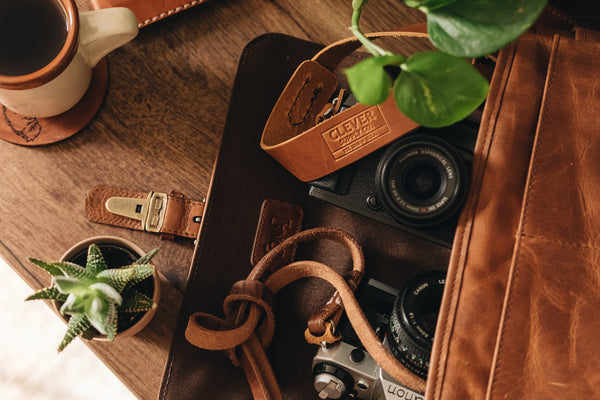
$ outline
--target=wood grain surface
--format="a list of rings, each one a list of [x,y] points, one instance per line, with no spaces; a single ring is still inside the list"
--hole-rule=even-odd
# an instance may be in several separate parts
[[[104,184],[136,190],[179,191],[189,198],[202,199],[207,193],[213,166],[228,108],[228,104],[239,57],[245,44],[263,33],[277,32],[325,44],[348,37],[351,12],[351,0],[213,0],[142,29],[135,40],[108,55],[109,83],[103,106],[87,127],[71,138],[55,144],[31,148],[0,141],[0,181],[0,254],[33,289],[50,284],[49,276],[27,263],[28,256],[48,260],[58,259],[67,248],[85,238],[98,235],[118,235],[134,241],[147,251],[159,244],[161,251],[154,261],[166,279],[162,284],[162,298],[158,313],[147,329],[133,338],[108,344],[88,342],[92,349],[140,399],[153,399],[157,396],[194,248],[193,240],[161,241],[157,235],[92,223],[86,220],[84,210],[86,195],[95,184]],[[421,13],[403,6],[398,0],[379,0],[370,2],[362,18],[364,32],[386,30],[423,21]],[[77,0],[80,10],[92,9],[86,0]]]

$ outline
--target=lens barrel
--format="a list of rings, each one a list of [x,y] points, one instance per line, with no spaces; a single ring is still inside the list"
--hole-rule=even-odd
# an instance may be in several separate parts
[[[389,324],[390,333],[388,342],[390,349],[396,358],[410,370],[422,378],[427,378],[429,362],[435,329],[445,283],[446,272],[440,271],[434,271],[418,275],[407,283],[401,291],[394,304]]]
[[[405,136],[397,141],[385,151],[378,164],[375,179],[376,190],[386,211],[399,221],[412,227],[428,227],[438,225],[455,215],[462,206],[468,187],[467,167],[464,160],[455,148],[442,139],[424,134]]]

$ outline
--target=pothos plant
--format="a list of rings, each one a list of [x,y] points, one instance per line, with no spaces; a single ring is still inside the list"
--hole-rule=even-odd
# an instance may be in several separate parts
[[[427,51],[411,55],[395,54],[376,45],[359,28],[360,15],[368,0],[352,0],[353,11],[351,31],[373,56],[356,64],[345,71],[348,79],[349,87],[359,102],[368,105],[382,104],[389,96],[391,90],[397,106],[407,117],[424,126],[439,127],[450,125],[463,119],[476,109],[486,98],[489,88],[488,82],[466,59],[489,55],[514,40],[530,27],[547,4],[548,0],[400,0],[407,6],[419,9],[426,14],[429,39],[439,51]],[[396,70],[398,76],[394,80],[388,73],[390,67]]]
[[[157,307],[151,298],[137,290],[135,285],[153,275],[155,267],[149,263],[157,252],[158,248],[151,251],[132,264],[116,269],[109,269],[97,244],[91,244],[88,249],[86,264],[85,268],[72,262],[64,261],[48,263],[32,258],[28,260],[48,272],[53,278],[53,284],[32,294],[25,300],[54,300],[61,303],[60,313],[69,316],[67,331],[58,348],[59,353],[76,337],[92,338],[98,333],[106,336],[111,341],[115,339],[120,314],[136,313],[149,311]]]

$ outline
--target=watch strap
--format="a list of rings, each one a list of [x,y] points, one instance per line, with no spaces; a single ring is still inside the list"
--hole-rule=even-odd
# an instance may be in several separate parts
[[[199,232],[201,219],[204,212],[205,201],[186,200],[181,193],[172,191],[168,194],[153,192],[145,192],[103,185],[96,185],[88,194],[86,201],[86,216],[90,221],[133,229],[159,233],[166,239],[171,239],[175,236],[190,238],[196,238]]]

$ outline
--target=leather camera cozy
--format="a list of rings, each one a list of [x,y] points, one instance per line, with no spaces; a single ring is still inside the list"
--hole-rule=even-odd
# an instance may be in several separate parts
[[[232,365],[222,354],[199,349],[184,338],[189,317],[198,311],[217,315],[233,284],[245,278],[257,261],[255,245],[262,242],[261,256],[276,245],[281,234],[322,227],[340,230],[354,237],[364,253],[366,277],[398,290],[420,274],[447,270],[423,398],[432,399],[596,398],[600,358],[596,325],[600,317],[599,233],[600,217],[600,143],[597,139],[600,63],[598,33],[566,24],[557,36],[544,29],[526,35],[499,52],[470,163],[470,189],[455,230],[452,246],[444,246],[424,234],[401,228],[368,214],[353,212],[308,195],[311,188],[276,161],[289,164],[290,150],[285,148],[283,159],[260,148],[262,132],[280,95],[298,66],[321,50],[319,45],[277,34],[261,36],[247,46],[241,58],[227,120],[182,307],[160,393],[160,399],[215,398],[249,398],[253,396],[242,370]],[[307,320],[333,295],[331,286],[316,280],[303,280],[283,289],[273,300],[274,334],[266,353],[284,399],[318,399],[317,387],[327,396],[327,384],[318,381],[319,370],[312,368],[318,348],[303,339]],[[285,260],[318,260],[342,274],[353,264],[347,252],[329,243],[304,243],[285,253]],[[288,205],[289,223],[271,212],[265,219],[263,204],[269,198]],[[324,163],[314,174],[338,168]],[[396,388],[392,391],[398,398],[408,392]]]

